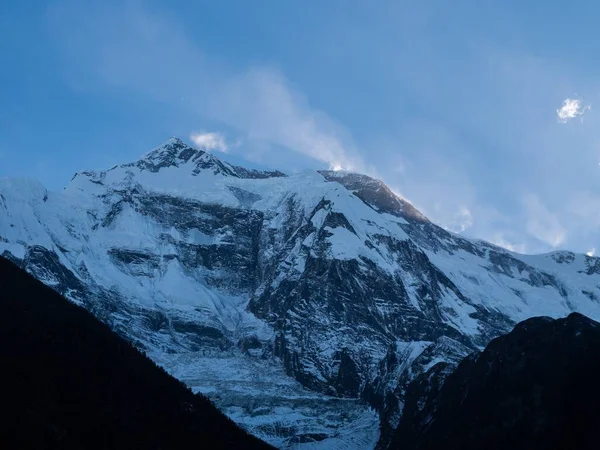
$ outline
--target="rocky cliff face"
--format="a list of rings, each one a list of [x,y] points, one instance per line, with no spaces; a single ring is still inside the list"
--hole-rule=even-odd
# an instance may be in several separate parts
[[[406,403],[400,425],[391,447],[401,449],[531,449],[598,448],[596,428],[599,417],[600,390],[596,378],[600,364],[595,356],[600,350],[600,324],[580,314],[573,313],[566,318],[555,320],[545,317],[537,317],[521,322],[508,334],[492,341],[483,352],[474,354],[462,361],[453,373],[451,365],[443,362],[436,365],[411,383],[406,391]]]
[[[600,319],[600,259],[564,252],[535,256],[518,255],[482,241],[469,240],[441,229],[379,181],[354,173],[325,171],[286,176],[280,172],[264,172],[233,166],[173,138],[138,161],[104,171],[78,173],[62,193],[47,192],[39,183],[25,180],[0,180],[0,252],[74,301],[84,305],[119,333],[147,351],[156,361],[197,390],[209,394],[224,411],[258,435],[280,447],[370,448],[379,439],[379,415],[384,445],[399,420],[407,384],[441,360],[453,364],[524,319],[537,315],[564,316],[575,310]]]

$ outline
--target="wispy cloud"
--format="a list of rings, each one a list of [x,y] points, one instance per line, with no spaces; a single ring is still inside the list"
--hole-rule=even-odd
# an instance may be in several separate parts
[[[190,138],[195,146],[202,150],[211,151],[215,150],[224,153],[228,153],[229,147],[226,142],[225,138],[222,134],[215,132],[206,132],[204,133],[194,132],[190,134]]]
[[[279,71],[266,67],[250,69],[227,80],[221,87],[220,93],[214,98],[211,110],[218,118],[237,128],[244,130],[249,139],[271,142],[328,164],[331,168],[338,167],[347,170],[367,171],[366,165],[360,156],[348,132],[327,115],[311,107],[306,97],[292,86]]]
[[[558,120],[565,123],[586,116],[580,127],[557,126],[549,112],[557,109],[553,99],[557,92],[580,92],[593,103],[597,80],[580,77],[559,61],[538,58],[515,48],[514,53],[501,41],[499,46],[480,42],[462,55],[441,52],[448,39],[433,44],[429,26],[405,29],[397,41],[391,41],[399,14],[391,14],[384,8],[367,8],[378,20],[348,21],[348,30],[337,35],[339,24],[328,26],[327,40],[315,33],[323,49],[328,49],[322,60],[352,61],[355,85],[349,82],[337,87],[362,94],[334,107],[357,109],[343,117],[356,129],[357,142],[346,127],[315,107],[315,103],[281,69],[268,63],[250,66],[229,66],[206,52],[201,41],[194,40],[170,9],[155,10],[148,1],[94,1],[58,0],[51,5],[50,21],[67,63],[65,70],[82,89],[109,89],[161,102],[176,119],[185,117],[187,132],[209,127],[243,139],[244,147],[225,141],[225,145],[233,156],[243,151],[257,163],[288,163],[310,159],[332,168],[349,169],[377,175],[420,208],[432,220],[450,229],[490,240],[498,233],[505,238],[496,240],[513,249],[542,250],[565,244],[583,251],[600,244],[581,232],[588,222],[571,220],[570,195],[575,186],[597,188],[593,183],[598,146],[597,117],[589,113],[590,105],[577,97],[566,99],[556,112]],[[329,70],[340,80],[348,69],[345,63],[323,71],[323,83],[334,83]],[[400,46],[405,54],[396,68],[389,65]],[[520,203],[523,192],[536,192],[534,197]],[[400,158],[402,170],[394,173],[395,157]],[[447,14],[439,14],[440,23],[447,23]],[[413,44],[415,34],[422,38],[418,47]],[[389,27],[379,26],[394,17]],[[577,149],[577,157],[564,149]]]
[[[526,247],[524,243],[517,244],[510,241],[501,233],[494,233],[490,238],[490,242],[496,245],[504,248],[510,251],[518,253],[526,253]]]
[[[450,231],[458,233],[463,233],[471,230],[478,215],[482,213],[477,207],[476,191],[471,178],[457,157],[449,150],[445,155],[440,149],[453,150],[461,146],[443,130],[431,124],[414,122],[401,130],[403,138],[387,142],[383,141],[375,143],[372,147],[377,148],[385,155],[389,155],[387,159],[383,159],[379,166],[389,167],[387,180],[393,189],[409,200],[431,220]],[[403,149],[418,150],[410,154]]]
[[[565,123],[579,116],[583,116],[587,111],[591,109],[591,105],[584,106],[579,99],[573,99],[567,98],[562,104],[561,108],[557,109],[557,114],[559,122]]]
[[[108,6],[99,2],[82,6],[77,2],[65,0],[54,5],[50,15],[53,27],[59,37],[73,73],[82,72],[78,82],[98,82],[118,88],[126,87],[174,107],[185,109],[188,117],[195,114],[199,120],[215,120],[242,133],[244,140],[273,146],[281,151],[297,152],[333,167],[369,172],[349,132],[326,114],[312,107],[305,95],[291,84],[280,71],[267,65],[248,67],[240,71],[231,69],[211,58],[185,33],[185,27],[162,12],[158,13],[136,2]],[[194,140],[222,151],[228,147],[213,136],[195,136]],[[103,30],[113,30],[110,34]]]
[[[461,205],[457,211],[453,215],[448,222],[444,224],[447,229],[454,232],[458,233],[462,233],[466,231],[473,226],[473,216],[471,211],[465,206]]]
[[[553,213],[542,203],[537,195],[533,194],[528,194],[523,197],[523,202],[526,212],[526,223],[527,231],[536,238],[544,242],[554,248],[558,247],[564,243],[567,235],[567,229],[562,226],[557,216]]]

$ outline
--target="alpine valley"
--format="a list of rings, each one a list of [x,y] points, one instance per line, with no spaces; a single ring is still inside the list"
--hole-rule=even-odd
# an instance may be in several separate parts
[[[83,306],[193,390],[207,395],[223,412],[253,434],[279,448],[341,450],[386,448],[399,422],[409,383],[441,362],[445,370],[512,329],[516,323],[534,316],[564,317],[575,312],[600,320],[600,258],[560,251],[542,255],[520,255],[491,244],[453,234],[436,225],[379,181],[364,175],[340,171],[310,171],[288,176],[279,171],[261,171],[235,166],[173,138],[135,162],[116,166],[109,170],[78,172],[63,192],[49,192],[37,181],[0,178],[0,253],[72,301]]]

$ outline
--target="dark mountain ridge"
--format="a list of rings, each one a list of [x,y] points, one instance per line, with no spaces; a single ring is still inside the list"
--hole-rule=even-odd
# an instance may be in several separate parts
[[[531,318],[520,323],[508,334],[492,340],[485,350],[464,359],[452,373],[448,364],[440,363],[411,383],[407,389],[405,406],[400,425],[390,448],[405,450],[438,449],[450,450],[501,449],[522,450],[543,449],[599,449],[597,424],[600,420],[600,386],[598,382],[600,345],[600,324],[578,313],[572,313],[567,318],[554,320],[547,317]]]
[[[7,260],[0,257],[0,341],[0,371],[2,375],[2,420],[0,424],[0,447],[24,449],[131,449],[135,448],[152,449],[209,448],[214,449],[267,449],[271,447],[239,428],[216,408],[207,398],[194,394],[182,383],[175,379],[82,308],[70,302]]]

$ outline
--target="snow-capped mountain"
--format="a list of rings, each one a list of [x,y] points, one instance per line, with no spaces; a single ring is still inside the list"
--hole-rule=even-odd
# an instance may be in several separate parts
[[[455,363],[522,320],[537,315],[560,317],[576,311],[600,320],[600,259],[566,252],[529,256],[516,254],[485,242],[466,239],[434,225],[408,202],[393,194],[383,183],[366,176],[348,172],[310,171],[291,176],[233,166],[173,138],[135,162],[103,171],[78,172],[62,193],[49,192],[37,181],[0,179],[0,253],[16,261],[39,279],[87,308],[191,387],[210,396],[221,409],[252,432],[278,447],[359,449],[374,448],[382,429],[382,447],[398,422],[406,386],[414,378],[440,361]]]

